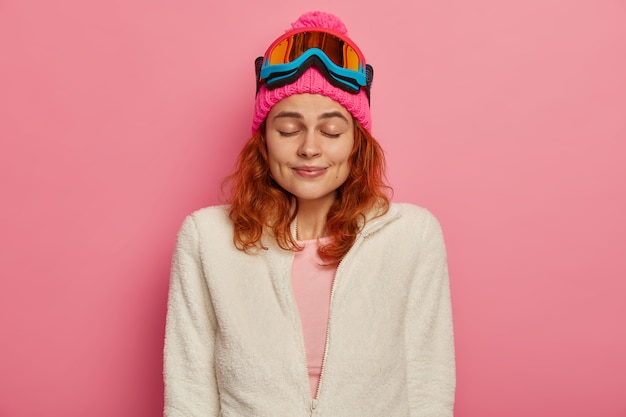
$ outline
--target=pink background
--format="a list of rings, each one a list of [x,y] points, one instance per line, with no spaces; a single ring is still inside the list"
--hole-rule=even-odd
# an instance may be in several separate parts
[[[226,1],[68,0],[64,1],[0,0],[0,174],[2,202],[0,212],[0,417],[160,416],[162,407],[161,354],[170,258],[177,229],[186,214],[202,206],[220,203],[219,184],[248,135],[254,94],[253,59],[304,10],[323,9],[340,15],[376,70],[373,93],[374,133],[386,149],[395,199],[428,206],[441,220],[448,243],[457,345],[458,377],[456,417],[626,417],[626,165],[626,3],[616,0],[440,1],[388,0],[368,5],[362,1]]]

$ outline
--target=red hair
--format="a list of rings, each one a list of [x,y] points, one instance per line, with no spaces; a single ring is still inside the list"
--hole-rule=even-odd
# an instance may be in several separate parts
[[[241,151],[237,159],[234,173],[227,177],[225,182],[230,182],[231,188],[229,216],[234,225],[234,243],[237,248],[250,253],[254,247],[260,247],[260,240],[265,229],[269,229],[280,247],[286,250],[300,250],[289,228],[297,214],[297,202],[294,210],[294,196],[278,185],[270,176],[267,149],[264,134],[266,125],[262,124],[257,133],[252,136]],[[390,199],[387,193],[390,189],[385,180],[385,163],[383,150],[373,136],[355,120],[354,137],[354,144],[350,159],[350,172],[348,178],[337,190],[337,196],[327,215],[326,222],[326,232],[332,239],[330,243],[319,248],[319,255],[330,264],[336,264],[344,257],[353,244],[358,233],[364,224],[368,215],[380,216],[388,211]]]

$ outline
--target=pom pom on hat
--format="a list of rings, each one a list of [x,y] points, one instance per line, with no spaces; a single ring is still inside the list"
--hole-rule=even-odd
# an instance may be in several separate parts
[[[348,35],[347,29],[344,23],[337,17],[331,14],[319,11],[314,11],[303,14],[297,21],[291,24],[291,29],[305,28],[306,27],[322,28],[334,30],[344,35]]]
[[[285,86],[269,90],[263,84],[259,89],[255,101],[255,106],[252,125],[252,133],[256,133],[273,106],[281,100],[292,95],[306,93],[324,95],[336,101],[345,107],[352,115],[367,131],[371,131],[371,122],[369,100],[366,93],[362,90],[355,94],[350,93],[330,84],[316,68],[312,67],[303,73],[301,77],[293,83]],[[314,11],[303,14],[295,21],[287,31],[306,27],[328,29],[333,30],[347,36],[347,28],[339,18],[329,13],[318,11]]]

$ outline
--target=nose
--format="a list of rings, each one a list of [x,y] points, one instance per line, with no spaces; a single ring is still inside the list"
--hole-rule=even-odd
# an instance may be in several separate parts
[[[311,158],[319,156],[321,153],[321,149],[319,141],[315,132],[310,132],[306,133],[303,138],[302,142],[298,150],[299,157],[307,158]]]

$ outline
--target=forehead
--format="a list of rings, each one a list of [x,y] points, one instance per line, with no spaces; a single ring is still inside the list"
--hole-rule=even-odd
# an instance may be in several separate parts
[[[335,114],[336,118],[343,116],[347,121],[351,121],[352,117],[344,106],[330,98],[322,95],[305,93],[292,95],[283,99],[273,106],[268,115],[268,121],[270,121],[281,113],[287,113],[294,116],[299,115],[301,119],[309,120],[318,119],[324,116]]]

